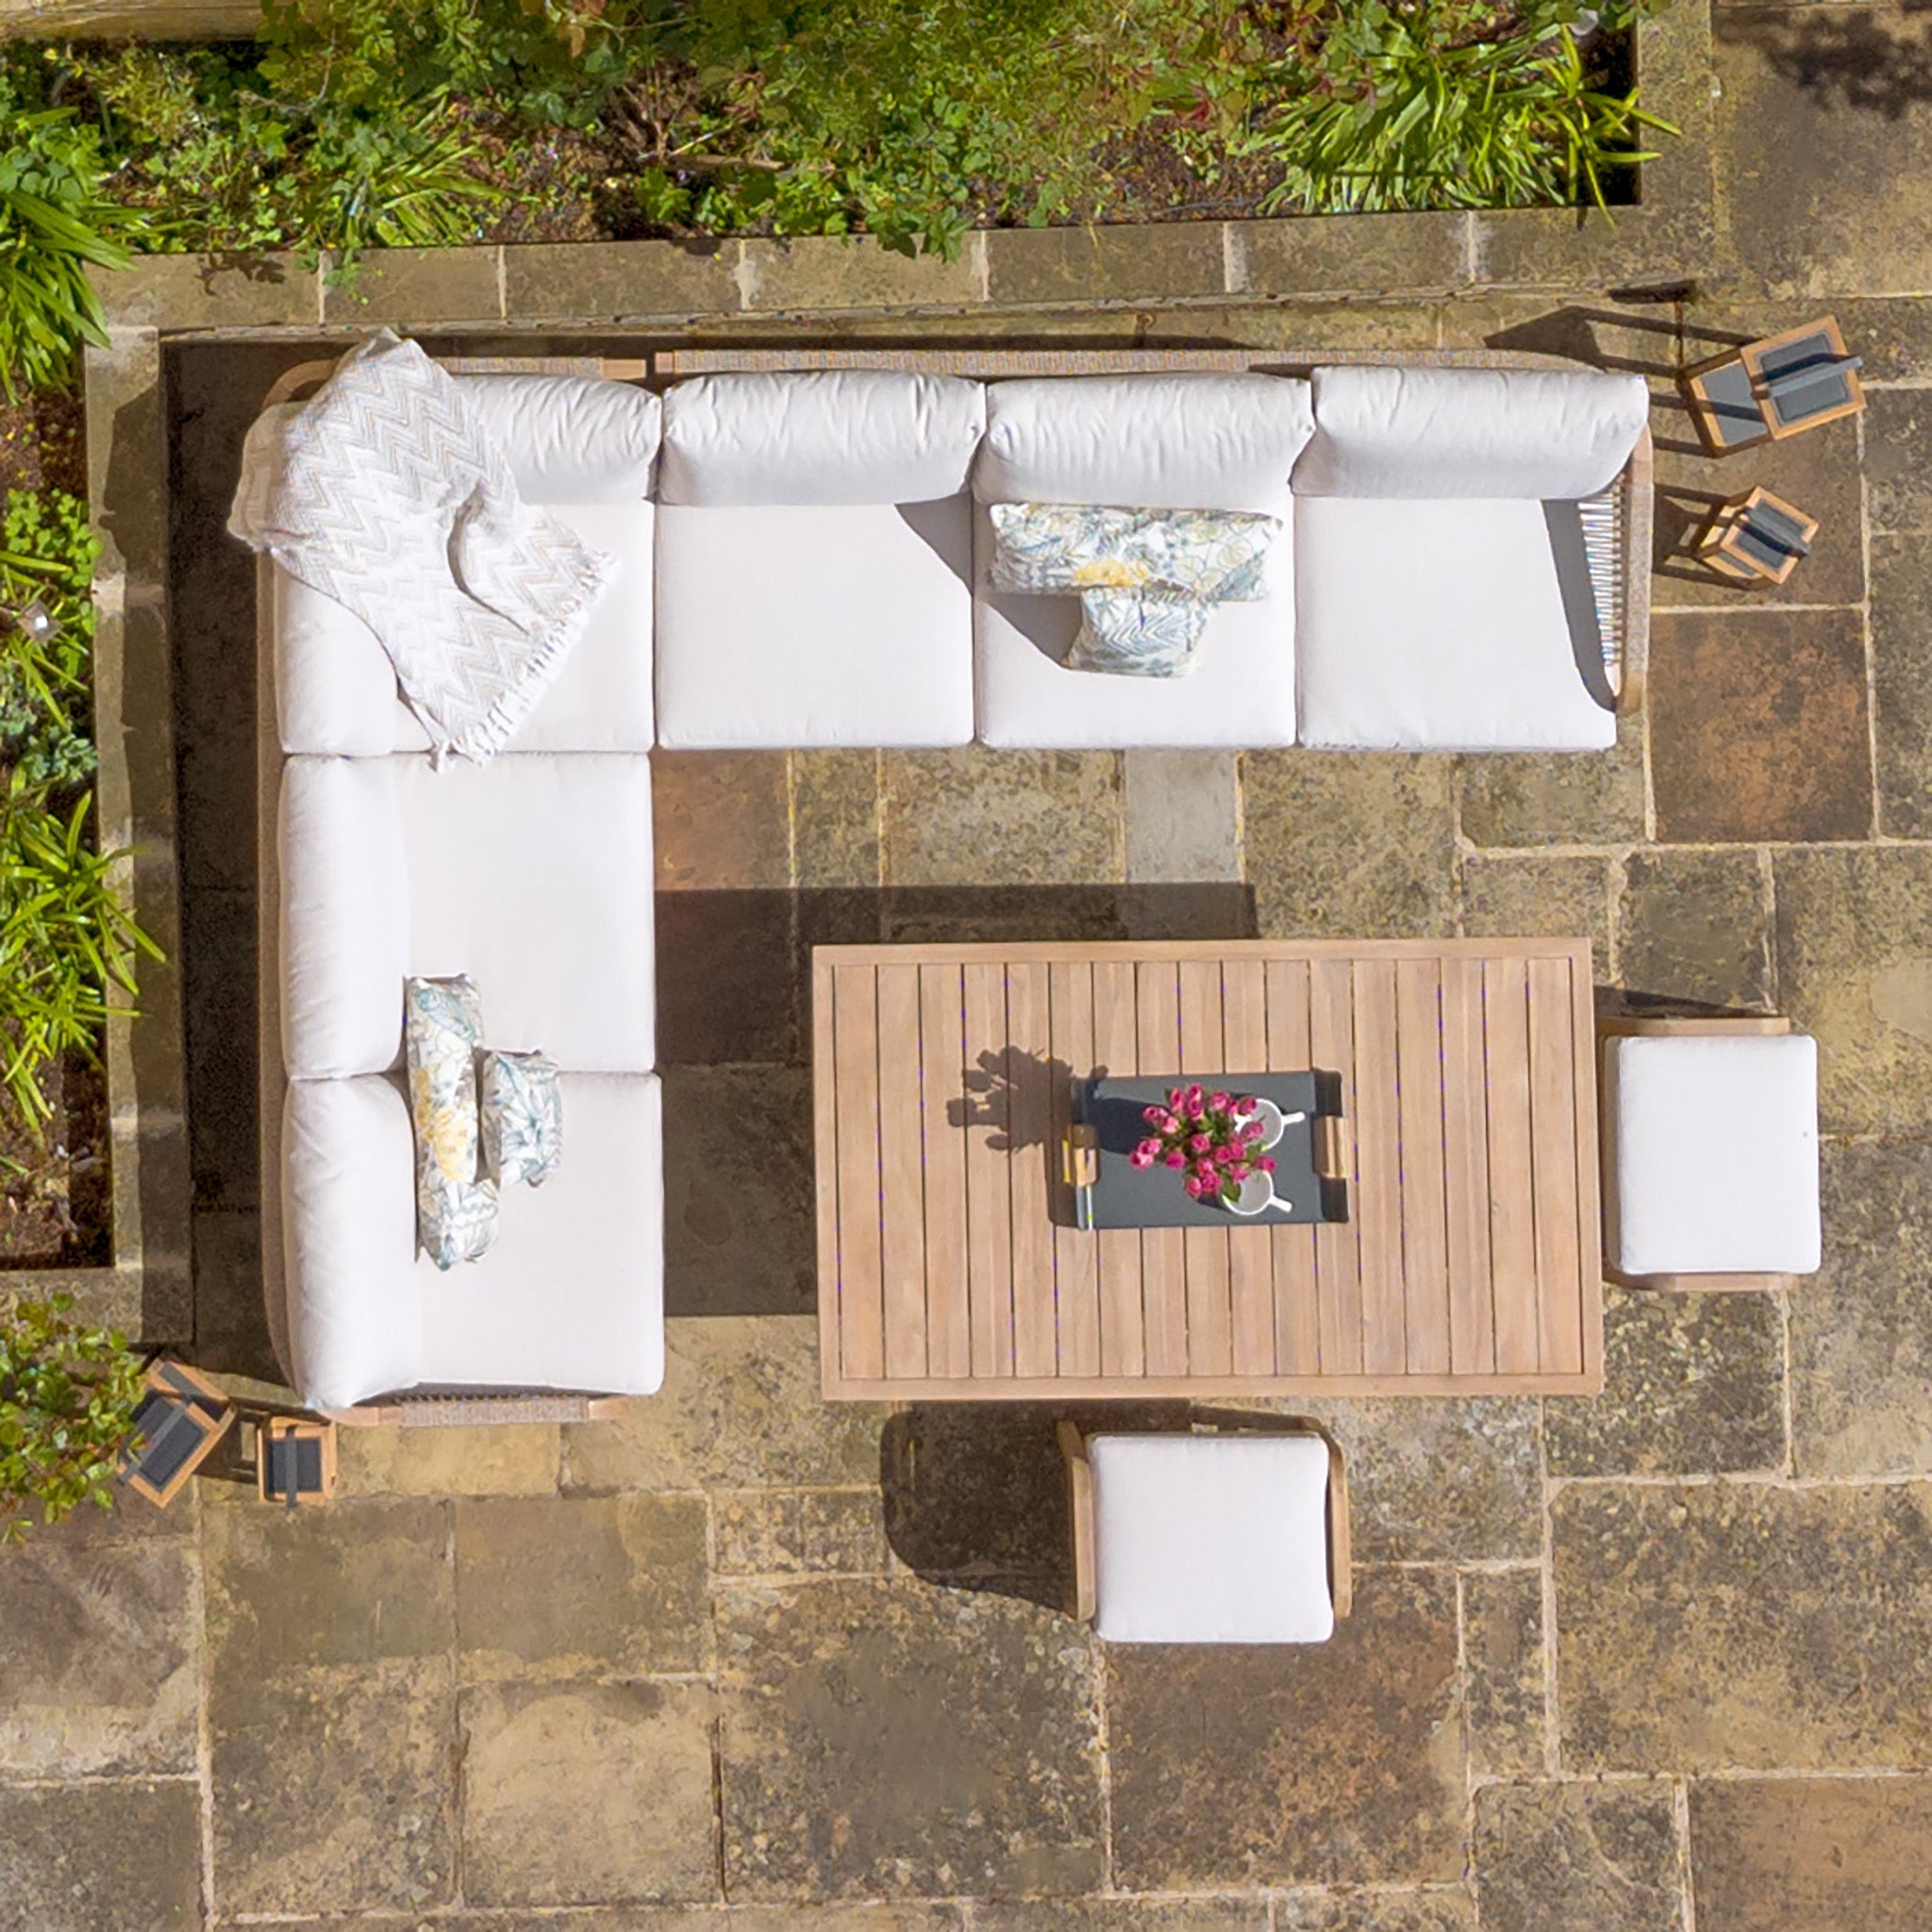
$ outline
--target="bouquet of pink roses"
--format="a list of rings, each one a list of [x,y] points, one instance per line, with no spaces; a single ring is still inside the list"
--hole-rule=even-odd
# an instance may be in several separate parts
[[[1142,1116],[1151,1131],[1128,1156],[1133,1167],[1144,1169],[1160,1163],[1180,1173],[1185,1191],[1195,1200],[1235,1202],[1243,1182],[1257,1172],[1273,1173],[1276,1162],[1257,1147],[1266,1131],[1254,1097],[1207,1091],[1197,1083],[1170,1089],[1165,1103],[1144,1108]]]

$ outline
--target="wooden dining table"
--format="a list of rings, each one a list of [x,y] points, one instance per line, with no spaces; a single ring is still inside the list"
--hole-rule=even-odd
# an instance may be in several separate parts
[[[828,1399],[917,1401],[1323,1394],[1593,1393],[1602,1381],[1601,1252],[1591,954],[1584,938],[1426,941],[1219,941],[818,947],[813,954],[813,1074],[823,1388]],[[1082,1228],[1066,1161],[1077,1082],[1100,1076],[1199,1076],[1309,1069],[1340,1078],[1339,1163],[1347,1217],[1317,1224]]]

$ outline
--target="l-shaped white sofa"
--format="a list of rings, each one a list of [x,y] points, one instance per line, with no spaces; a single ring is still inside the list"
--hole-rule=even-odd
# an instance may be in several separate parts
[[[1616,741],[1610,662],[1643,615],[1630,598],[1632,520],[1618,511],[1648,448],[1643,380],[1580,370],[1318,367],[1310,381],[1254,372],[975,380],[884,369],[713,375],[652,391],[555,375],[459,375],[508,453],[520,488],[623,566],[559,674],[506,754],[434,771],[376,638],[345,609],[264,562],[260,616],[263,1263],[272,1331],[302,1399],[329,1410],[408,1395],[415,1412],[476,1416],[479,1391],[652,1392],[662,1375],[662,1101],[655,1069],[650,751],[668,747],[1304,747],[1404,751],[1602,751]],[[1261,510],[1284,519],[1260,601],[1216,607],[1192,676],[1156,681],[1064,670],[1077,600],[988,591],[991,502],[1018,500]],[[485,1259],[443,1274],[416,1253],[409,1114],[400,1077],[404,976],[460,973],[478,984],[492,1045],[546,1050],[562,1067],[567,1154],[542,1191],[514,1190]]]

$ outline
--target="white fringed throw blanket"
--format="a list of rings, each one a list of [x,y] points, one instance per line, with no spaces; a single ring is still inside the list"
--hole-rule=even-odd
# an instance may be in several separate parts
[[[554,518],[521,502],[502,450],[476,425],[459,385],[415,345],[384,329],[349,353],[313,400],[266,410],[249,431],[228,529],[303,583],[344,605],[374,632],[392,662],[404,700],[427,730],[438,763],[450,751],[482,762],[505,746],[548,685],[617,567],[615,558],[589,548]]]

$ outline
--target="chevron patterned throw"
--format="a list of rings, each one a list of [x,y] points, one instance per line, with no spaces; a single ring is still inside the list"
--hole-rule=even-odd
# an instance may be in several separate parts
[[[449,752],[481,761],[504,747],[547,687],[618,564],[518,495],[504,454],[475,422],[459,385],[415,345],[384,329],[348,353],[312,401],[268,409],[249,431],[229,530],[296,578],[345,606],[375,635],[391,660],[404,700],[425,726],[437,763]]]

